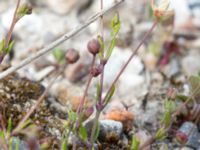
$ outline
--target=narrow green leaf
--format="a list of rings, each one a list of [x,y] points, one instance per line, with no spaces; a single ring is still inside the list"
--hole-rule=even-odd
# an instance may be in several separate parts
[[[119,14],[117,12],[113,18],[112,17],[111,25],[112,31],[111,32],[111,36],[114,37],[117,35],[120,29],[121,25],[119,18]]]
[[[101,123],[97,122],[97,125],[94,138],[94,141],[96,141],[99,135],[100,129],[100,124]]]
[[[113,85],[111,90],[108,95],[105,99],[106,103],[108,103],[112,97],[115,91],[115,85]]]
[[[175,102],[172,100],[165,100],[164,104],[165,110],[170,112],[171,113],[175,111],[176,107]]]
[[[166,128],[167,127],[170,125],[171,117],[171,113],[168,111],[166,111],[163,116],[163,117],[162,121]]]
[[[116,44],[116,38],[113,38],[110,44],[106,54],[106,58],[108,59],[111,55]]]
[[[13,138],[10,138],[8,142],[8,149],[11,150],[12,150],[12,148]]]
[[[133,137],[131,145],[131,150],[138,150],[139,149],[140,141],[135,137]]]
[[[53,53],[54,58],[59,62],[57,63],[63,64],[65,61],[65,53],[62,49],[58,49],[58,48],[54,50]]]
[[[14,43],[14,39],[12,42],[10,42],[8,47],[5,52],[6,54],[10,52],[13,47]]]
[[[9,117],[7,129],[7,134],[10,134],[11,133],[12,125],[12,119],[10,118]]]
[[[99,54],[98,54],[100,59],[102,59],[104,55],[104,49],[105,45],[104,44],[104,40],[102,36],[98,35],[98,37],[97,37],[101,47]]]
[[[3,139],[5,138],[4,133],[3,131],[0,131],[0,138]]]
[[[0,46],[0,53],[4,53],[5,45],[5,39],[2,39]]]
[[[20,150],[20,140],[18,138],[16,139],[15,150]]]
[[[148,14],[149,18],[153,18],[154,17],[154,13],[152,7],[150,3],[148,3]]]
[[[191,76],[190,78],[189,76],[189,81],[191,88],[191,93],[193,97],[198,98],[200,97],[200,77],[198,76]]]
[[[67,148],[67,139],[65,137],[62,141],[61,150],[66,150]]]
[[[158,140],[162,140],[166,137],[166,133],[165,128],[160,128],[156,133],[155,137],[157,141]]]
[[[61,150],[67,150],[68,148],[67,149],[68,141],[69,132],[72,132],[68,130],[67,127],[64,127],[65,129],[62,135],[62,141],[60,142],[62,142],[61,146]]]
[[[68,118],[70,122],[75,122],[77,118],[77,117],[76,113],[72,110],[69,110],[68,113]]]
[[[96,85],[96,101],[98,101],[100,96],[100,84],[98,82]]]
[[[18,131],[21,132],[19,131],[25,128],[29,125],[30,125],[31,121],[29,118],[28,120],[23,123],[19,128]]]
[[[79,134],[80,138],[84,140],[85,141],[86,141],[88,136],[87,135],[87,131],[85,127],[81,124],[79,128]]]

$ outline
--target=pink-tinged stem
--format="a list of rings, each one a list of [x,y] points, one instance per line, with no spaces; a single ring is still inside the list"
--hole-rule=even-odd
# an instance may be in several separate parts
[[[90,74],[86,87],[86,88],[82,97],[80,101],[80,102],[79,106],[77,110],[77,111],[78,116],[83,109],[84,103],[85,103],[85,99],[87,95],[89,87],[89,86],[91,83],[93,76]],[[92,65],[91,63],[91,68],[92,68],[95,62],[95,60],[96,56],[93,56]]]
[[[157,22],[155,21],[150,29],[147,31],[142,39],[139,44],[133,52],[132,54],[122,68],[112,83],[106,95],[103,100],[104,103],[105,101],[105,100],[108,95],[112,89],[113,85],[115,85],[118,80],[128,65],[133,58],[137,53],[140,48],[145,41],[152,32],[156,26],[157,24]]]

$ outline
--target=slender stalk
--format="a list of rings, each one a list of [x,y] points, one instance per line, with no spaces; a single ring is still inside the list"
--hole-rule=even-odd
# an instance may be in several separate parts
[[[96,109],[96,112],[94,122],[92,129],[90,140],[90,142],[92,145],[91,149],[93,146],[95,133],[97,126],[97,125],[101,111],[102,110]],[[104,70],[105,64],[101,64],[103,65],[102,70],[102,72],[100,76],[100,87],[99,96],[96,102],[96,105],[97,103],[101,105],[102,103],[102,95],[103,91],[104,75]],[[102,39],[104,35],[103,31],[104,29],[103,20],[103,15],[102,15],[100,20],[101,22],[101,33]],[[103,0],[100,0],[100,9],[103,10]],[[103,61],[104,59],[104,55],[103,53],[102,59],[99,61]]]
[[[133,52],[132,54],[122,68],[112,83],[106,95],[103,100],[104,103],[105,101],[105,100],[108,95],[112,89],[113,85],[115,85],[118,80],[128,65],[133,58],[135,56],[142,45],[148,37],[153,31],[157,24],[157,21],[155,21],[150,29],[147,31],[142,39],[139,44]]]
[[[27,58],[23,60],[17,65],[12,67],[1,73],[0,74],[0,80],[7,76],[8,75],[23,67],[27,65],[38,58],[49,52],[54,48],[60,44],[66,41],[76,35],[81,31],[84,29],[99,18],[99,17],[108,12],[119,5],[123,2],[125,1],[123,0],[120,1],[105,9],[104,9],[100,12],[89,18],[88,21],[87,21],[70,32],[64,35],[55,41],[45,47],[39,51],[33,54]]]
[[[91,83],[93,76],[90,74],[86,87],[83,95],[80,101],[80,102],[79,106],[77,110],[77,111],[78,116],[83,109],[84,103],[85,103],[85,99],[87,95],[89,87],[89,86]],[[95,60],[96,56],[93,56],[93,59],[91,64],[91,68],[94,66],[95,62]]]
[[[18,0],[17,3],[13,17],[12,22],[9,29],[8,33],[5,40],[5,48],[8,48],[10,41],[14,28],[15,25],[18,20],[17,19],[17,11],[19,7],[20,3],[20,0]],[[2,53],[0,56],[0,64],[1,64],[6,54],[7,53]]]
[[[89,77],[85,90],[83,95],[80,101],[80,103],[76,112],[79,118],[78,119],[75,124],[75,128],[79,128],[81,121],[82,123],[82,118],[84,114],[85,113],[81,111],[83,111],[86,95],[87,97],[89,87],[93,78],[93,77],[90,73]],[[93,67],[95,63],[96,55],[93,55],[93,59],[91,64],[91,68]],[[76,148],[76,144],[74,141],[73,146],[73,150],[77,149]]]
[[[150,29],[148,30],[139,44],[136,48],[135,50],[124,65],[116,77],[110,87],[106,95],[103,100],[101,98],[100,102],[101,102],[100,104],[104,103],[106,98],[112,89],[112,86],[115,85],[116,81],[117,82],[121,75],[124,71],[130,62],[137,53],[139,49],[148,37],[152,32],[155,27],[156,27],[157,23],[156,21],[155,21]],[[98,120],[99,116],[100,116],[101,110],[97,110],[95,117],[94,124],[92,130],[91,139],[90,137],[90,141],[93,145],[94,141],[94,137],[95,133]],[[102,106],[104,107],[107,105]],[[102,93],[102,92],[103,91],[99,92]],[[103,83],[103,80],[102,81]]]
[[[9,29],[8,34],[7,33],[5,44],[6,42],[6,49],[8,47],[12,34],[13,30],[15,25],[18,20],[17,19],[17,11],[19,7],[20,3],[20,0],[17,0],[17,3],[13,17],[11,25]]]
[[[90,140],[90,142],[92,145],[90,149],[92,149],[94,141],[94,138],[95,134],[98,121],[98,120],[100,116],[101,111],[97,110],[95,116],[94,123],[92,129]]]
[[[5,141],[8,141],[7,139],[9,138],[7,137],[7,133],[6,133],[6,125],[5,125],[4,118],[2,114],[0,114],[0,126],[1,128],[0,129],[3,131],[5,138],[3,139],[0,138],[0,145],[1,145],[1,142],[5,143]],[[6,144],[5,144],[4,145],[2,144],[2,146],[5,146],[4,148],[6,147]],[[6,140],[4,141],[4,140]],[[6,149],[8,149],[6,148]],[[3,141],[4,141],[4,142]]]

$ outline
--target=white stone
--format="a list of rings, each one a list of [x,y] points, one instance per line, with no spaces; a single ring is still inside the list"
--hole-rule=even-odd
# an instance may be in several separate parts
[[[183,70],[187,76],[196,75],[197,75],[200,70],[200,55],[198,51],[193,51],[192,53],[191,51],[189,55],[184,57],[182,60],[182,66]]]

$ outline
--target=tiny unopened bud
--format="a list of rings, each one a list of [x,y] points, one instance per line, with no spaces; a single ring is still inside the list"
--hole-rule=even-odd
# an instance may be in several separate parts
[[[94,55],[98,54],[100,50],[101,47],[99,41],[95,39],[93,39],[89,41],[87,45],[87,47],[90,53],[92,53]]]
[[[153,12],[155,17],[159,19],[162,17],[170,17],[174,15],[174,10],[168,8],[170,3],[170,1],[168,0],[162,0],[159,5],[157,5],[155,4],[155,0],[151,0],[151,4]]]
[[[65,58],[68,63],[72,64],[78,61],[80,57],[79,52],[76,50],[72,48],[71,48],[69,49],[68,49],[65,55]]]
[[[96,65],[92,67],[90,72],[93,77],[97,77],[100,73],[101,75],[102,69],[102,65]]]
[[[32,14],[32,6],[29,4],[22,4],[24,5],[20,6],[17,12],[17,18],[19,19],[26,15],[28,15]]]

